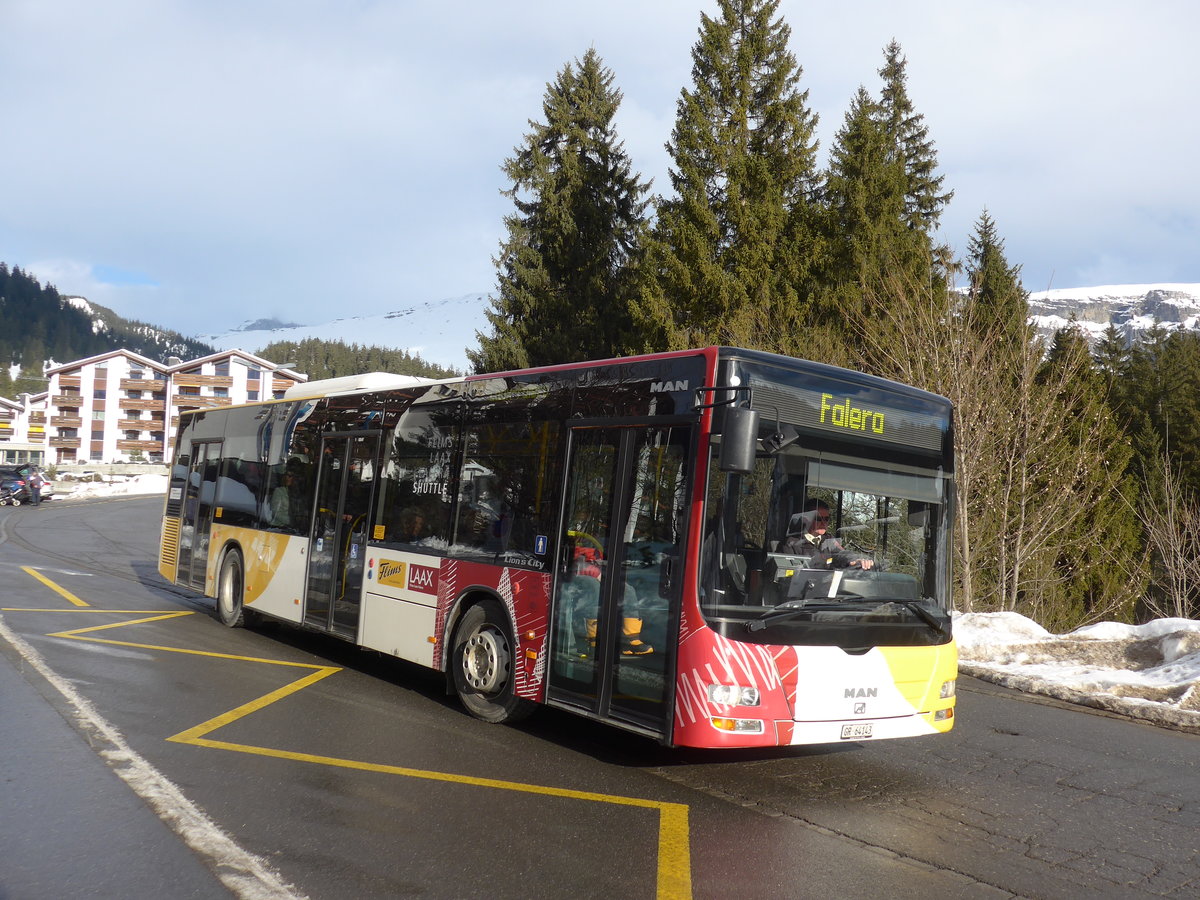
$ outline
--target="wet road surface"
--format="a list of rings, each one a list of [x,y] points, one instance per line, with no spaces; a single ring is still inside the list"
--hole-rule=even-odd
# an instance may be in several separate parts
[[[209,818],[219,837],[182,843],[88,746],[100,744],[52,684],[6,641],[0,680],[6,734],[13,720],[22,736],[0,764],[0,839],[14,836],[10,805],[45,823],[67,852],[22,855],[40,862],[38,878],[59,878],[57,896],[104,896],[104,870],[136,876],[138,887],[179,875],[177,896],[264,896],[581,897],[801,897],[856,896],[941,897],[1195,896],[1200,888],[1200,738],[1027,698],[964,678],[956,730],[945,737],[737,754],[675,751],[547,709],[520,727],[490,726],[465,716],[434,673],[293,629],[228,630],[215,620],[208,600],[161,582],[155,565],[159,498],[52,503],[39,510],[0,510],[0,575],[5,579],[3,625],[186,800]],[[6,855],[0,866],[0,899],[41,896],[29,874]],[[136,866],[127,848],[95,839],[119,828],[150,850]],[[260,880],[237,850],[260,859],[268,876]],[[95,803],[77,779],[96,779]]]

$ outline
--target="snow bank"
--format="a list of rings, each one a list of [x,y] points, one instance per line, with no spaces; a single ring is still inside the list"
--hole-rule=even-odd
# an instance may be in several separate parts
[[[1114,623],[1099,623],[1060,635],[1051,634],[1028,618],[1014,613],[957,614],[953,622],[960,652],[960,669],[963,673],[1006,686],[1145,720],[1156,724],[1200,732],[1200,621],[1174,618],[1157,620],[1137,626]]]

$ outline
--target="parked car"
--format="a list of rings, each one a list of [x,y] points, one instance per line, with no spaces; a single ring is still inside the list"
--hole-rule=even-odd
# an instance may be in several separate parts
[[[32,499],[28,483],[29,479],[25,476],[26,466],[0,466],[0,488],[10,493],[13,498],[24,504]],[[36,480],[39,490],[39,498],[43,500],[52,497],[54,492],[53,485],[40,469],[35,467],[31,478]]]
[[[24,477],[15,466],[0,466],[0,492],[4,493],[7,497],[22,503],[27,502],[30,498],[29,490]]]

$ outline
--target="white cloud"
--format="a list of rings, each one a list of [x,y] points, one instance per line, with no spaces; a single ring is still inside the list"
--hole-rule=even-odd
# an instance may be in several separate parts
[[[331,309],[352,302],[367,312],[492,288],[492,257],[503,235],[502,163],[540,112],[545,86],[565,63],[595,45],[625,96],[617,126],[637,169],[667,192],[665,151],[680,90],[690,83],[690,55],[705,2],[619,0],[593,7],[538,0],[420,4],[405,2],[126,0],[111,2],[14,0],[0,16],[0,109],[6,122],[0,169],[10,174],[0,215],[0,258],[130,315],[193,332],[212,331],[262,309],[286,307],[297,321],[324,321]],[[826,151],[858,84],[877,90],[883,45],[895,37],[908,57],[910,94],[926,119],[954,200],[943,221],[943,239],[960,248],[986,205],[1033,290],[1099,280],[1111,282],[1200,281],[1199,181],[1189,156],[1200,135],[1189,69],[1200,6],[1166,0],[1135,8],[1117,2],[902,4],[873,1],[825,8],[787,0],[782,5]],[[144,274],[159,286],[105,287],[87,275],[100,265]],[[40,270],[38,260],[73,260]]]

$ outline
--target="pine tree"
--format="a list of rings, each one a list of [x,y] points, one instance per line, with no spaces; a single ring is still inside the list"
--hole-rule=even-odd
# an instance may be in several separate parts
[[[966,269],[969,279],[966,313],[971,324],[980,334],[995,333],[1007,346],[1014,347],[1030,339],[1028,296],[1020,281],[1020,265],[1009,265],[1004,252],[1004,241],[999,235],[994,221],[985,209],[976,223],[975,230],[968,242],[968,260]]]
[[[902,294],[922,293],[936,304],[943,295],[951,264],[949,250],[933,240],[937,221],[951,194],[941,190],[943,176],[936,175],[936,155],[922,116],[915,111],[907,92],[906,64],[895,41],[885,49],[885,65],[879,72],[884,81],[880,99],[875,100],[864,87],[859,87],[834,141],[822,191],[825,202],[824,235],[830,251],[826,254],[821,294],[812,324],[831,331],[852,347],[865,347],[871,342],[846,331],[846,320],[887,321],[895,316],[894,305],[903,305]]]
[[[1122,379],[1128,368],[1130,360],[1129,346],[1117,327],[1110,322],[1097,342],[1093,354],[1094,363],[1105,384],[1106,390],[1111,400],[1116,401],[1120,399],[1118,391]]]
[[[795,350],[807,298],[806,277],[814,250],[812,201],[815,187],[816,117],[807,106],[807,91],[798,90],[802,71],[787,46],[791,30],[777,14],[780,0],[720,0],[717,17],[702,14],[699,38],[692,51],[692,86],[681,93],[670,143],[672,198],[658,201],[656,229],[649,250],[649,277],[643,285],[641,319],[648,349],[679,348],[713,343],[733,343],[787,352]]]
[[[1056,573],[1041,601],[1064,628],[1102,617],[1128,622],[1134,616],[1137,598],[1145,591],[1150,574],[1145,553],[1138,550],[1142,542],[1142,525],[1137,514],[1138,481],[1131,467],[1134,453],[1128,436],[1110,403],[1106,376],[1095,366],[1084,331],[1072,318],[1067,326],[1056,331],[1037,377],[1041,384],[1057,385],[1054,411],[1068,423],[1063,436],[1067,445],[1095,447],[1095,454],[1089,465],[1081,465],[1075,490],[1093,491],[1100,501],[1083,510],[1067,530],[1056,554],[1041,561]]]
[[[592,48],[581,59],[567,64],[547,89],[543,104],[545,123],[531,122],[532,130],[502,167],[513,186],[505,193],[513,199],[517,211],[504,219],[509,233],[497,260],[498,292],[487,315],[492,331],[487,335],[479,334],[480,348],[467,354],[476,371],[493,371],[613,356],[629,350],[632,340],[630,300],[644,232],[647,184],[641,182],[616,135],[613,120],[622,99],[611,72]]]
[[[902,162],[905,176],[905,221],[910,229],[930,234],[935,230],[942,210],[953,196],[953,191],[942,192],[944,176],[935,174],[937,156],[922,115],[916,113],[907,91],[907,63],[897,42],[893,41],[885,48],[885,66],[878,72],[884,81],[880,103],[881,118],[888,134],[890,146]]]

